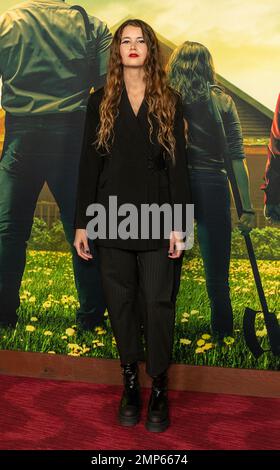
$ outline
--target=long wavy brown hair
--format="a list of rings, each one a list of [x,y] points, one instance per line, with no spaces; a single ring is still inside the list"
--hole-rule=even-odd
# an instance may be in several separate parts
[[[207,81],[211,84],[216,84],[216,76],[212,57],[208,49],[203,45],[197,42],[185,41],[182,45],[178,46],[173,52],[169,59],[166,69],[170,86],[177,90],[181,95],[184,102],[189,103],[201,100],[206,98],[208,94],[207,87]]]
[[[103,148],[109,153],[114,140],[114,123],[117,116],[122,90],[124,86],[123,69],[120,53],[120,46],[122,34],[125,27],[129,25],[141,28],[144,39],[147,45],[147,56],[143,67],[145,73],[144,78],[146,86],[145,91],[145,99],[148,106],[148,117],[150,141],[152,142],[153,123],[152,125],[151,114],[155,117],[158,125],[157,140],[166,150],[174,162],[175,140],[173,133],[173,128],[175,112],[175,107],[178,95],[167,83],[167,78],[163,66],[158,41],[153,30],[148,24],[141,20],[137,19],[129,19],[120,25],[116,31],[112,41],[106,83],[104,89],[104,95],[100,107],[100,123],[96,140],[97,148]]]

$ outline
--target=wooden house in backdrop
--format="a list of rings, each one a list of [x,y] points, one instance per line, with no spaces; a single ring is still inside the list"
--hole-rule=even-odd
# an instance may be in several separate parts
[[[220,75],[217,75],[218,82],[224,89],[235,101],[241,122],[243,134],[245,151],[250,175],[250,181],[251,193],[254,207],[257,213],[257,226],[261,227],[267,224],[263,215],[263,193],[260,189],[265,167],[267,152],[267,147],[273,116],[273,112],[241,90]],[[54,199],[46,184],[45,184],[40,194],[36,210],[36,215],[45,219],[49,225],[59,217],[59,211]],[[164,63],[167,62],[176,45],[157,32],[157,36],[160,43]],[[4,114],[0,109],[0,152],[3,142]],[[111,28],[113,34],[120,24],[130,17],[126,17]],[[232,204],[233,220],[236,220],[235,211]]]

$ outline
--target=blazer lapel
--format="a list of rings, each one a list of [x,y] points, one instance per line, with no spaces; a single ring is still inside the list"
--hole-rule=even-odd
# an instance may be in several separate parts
[[[155,118],[151,116],[153,126],[152,139],[152,143],[149,136],[150,128],[148,120],[148,106],[146,100],[144,99],[139,109],[137,116],[135,114],[132,108],[127,93],[125,85],[123,88],[119,106],[119,119],[116,120],[116,125],[124,140],[128,140],[133,143],[135,150],[146,151],[148,156],[156,156],[160,151],[161,147],[157,140],[157,132],[158,126]]]
[[[152,153],[153,156],[157,155],[160,151],[161,147],[157,139],[157,135],[158,125],[156,119],[151,114],[150,117],[153,127],[152,134],[150,140],[150,125],[148,121],[148,105],[145,99],[139,110],[137,117],[138,125],[144,139],[147,148],[150,154]]]

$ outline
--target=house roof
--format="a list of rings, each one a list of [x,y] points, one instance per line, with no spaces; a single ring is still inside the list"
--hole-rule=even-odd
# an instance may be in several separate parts
[[[267,117],[271,119],[273,119],[273,111],[272,111],[268,108],[246,93],[230,82],[220,75],[216,74],[218,82],[223,86],[253,107],[259,111]]]

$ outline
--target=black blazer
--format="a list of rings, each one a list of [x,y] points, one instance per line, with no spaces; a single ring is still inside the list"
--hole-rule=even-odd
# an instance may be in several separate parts
[[[75,228],[85,228],[93,216],[86,216],[86,208],[93,203],[100,203],[108,210],[109,195],[118,197],[118,206],[125,203],[132,203],[140,209],[140,204],[156,204],[170,203],[172,206],[177,203],[185,204],[190,203],[190,194],[187,170],[184,128],[182,104],[178,97],[174,123],[174,134],[176,141],[175,155],[176,163],[174,167],[170,158],[163,158],[163,148],[157,141],[157,122],[152,116],[153,124],[152,144],[149,139],[149,125],[147,117],[148,106],[144,98],[136,117],[131,105],[124,85],[119,106],[119,113],[115,121],[114,130],[114,142],[110,154],[99,151],[92,144],[96,138],[96,130],[99,124],[99,108],[104,92],[103,87],[91,95],[88,102],[83,145],[80,164],[76,205]],[[163,239],[162,232],[159,240],[146,239],[96,239],[95,243],[99,245],[130,249],[143,250],[154,249],[169,245],[169,240]],[[107,237],[108,235],[108,218],[107,220]],[[139,234],[141,233],[139,220]]]

